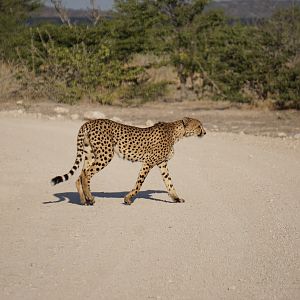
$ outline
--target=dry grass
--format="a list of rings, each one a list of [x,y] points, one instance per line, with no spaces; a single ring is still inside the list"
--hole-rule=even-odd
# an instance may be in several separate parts
[[[0,61],[0,101],[4,102],[4,101],[16,98],[18,92],[20,88],[20,83],[16,80],[16,75],[18,71],[18,67],[12,64],[7,63],[2,61]]]

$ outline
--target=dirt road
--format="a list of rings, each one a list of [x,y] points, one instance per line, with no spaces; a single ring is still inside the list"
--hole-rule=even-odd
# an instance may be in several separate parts
[[[50,186],[49,181],[54,176],[63,174],[71,168],[75,155],[75,140],[80,121],[54,121],[25,118],[21,119],[2,117],[0,121],[1,135],[0,159],[1,163],[0,258],[0,299],[202,299],[300,299],[300,141],[238,134],[208,132],[204,139],[189,138],[176,144],[174,157],[170,164],[170,171],[179,195],[187,200],[184,204],[170,204],[158,170],[154,169],[147,179],[133,205],[129,207],[122,204],[124,195],[133,187],[140,166],[115,158],[112,163],[93,179],[92,186],[97,201],[93,207],[80,206],[74,183],[78,174],[67,182],[54,187]]]

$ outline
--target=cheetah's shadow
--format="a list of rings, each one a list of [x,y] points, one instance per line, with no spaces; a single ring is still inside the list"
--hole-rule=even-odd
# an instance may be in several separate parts
[[[67,192],[63,193],[56,193],[52,195],[58,199],[56,200],[43,202],[43,204],[51,204],[58,203],[64,201],[68,201],[68,203],[74,204],[81,205],[79,195],[77,192]],[[156,190],[148,190],[144,191],[140,191],[137,196],[133,198],[133,202],[138,198],[146,199],[147,200],[163,202],[168,203],[173,203],[175,202],[171,201],[160,199],[153,197],[153,194],[164,194],[168,193],[166,191]],[[126,195],[129,192],[123,191],[125,192],[98,192],[92,193],[96,198],[96,202],[104,198],[105,199],[114,199],[119,198],[123,199]]]

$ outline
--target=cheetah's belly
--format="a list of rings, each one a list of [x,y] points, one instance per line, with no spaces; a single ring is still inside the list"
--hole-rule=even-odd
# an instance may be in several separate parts
[[[144,156],[140,148],[139,151],[137,151],[131,150],[125,147],[119,146],[121,145],[116,145],[114,148],[114,152],[116,153],[118,157],[134,162],[141,161],[143,161],[143,156]]]

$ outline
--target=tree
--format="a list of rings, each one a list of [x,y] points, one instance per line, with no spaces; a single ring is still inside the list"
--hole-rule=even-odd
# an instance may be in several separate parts
[[[202,14],[205,7],[211,0],[162,0],[160,1],[152,1],[153,5],[157,8],[160,18],[161,26],[165,28],[165,34],[163,37],[166,45],[165,47],[170,55],[171,63],[175,66],[180,82],[180,87],[183,92],[183,97],[185,93],[186,83],[189,76],[193,82],[194,73],[197,71],[196,52],[195,24]]]
[[[21,1],[17,0],[1,0],[0,3],[0,20],[4,20],[4,17],[8,18],[14,22],[18,23],[23,22],[26,17],[27,17],[29,13],[37,9],[41,5],[41,1],[39,0],[25,0]]]
[[[96,6],[96,4],[95,0],[90,0],[90,2],[91,8],[87,11],[89,11],[88,17],[91,22],[94,26],[98,24],[98,23],[101,19],[101,10],[100,8]]]
[[[168,54],[172,64],[176,69],[180,83],[181,89],[184,90],[188,76],[192,78],[195,71],[195,44],[194,25],[196,20],[202,13],[206,4],[211,0],[143,0],[139,1],[133,0],[117,0],[115,7],[115,38],[118,48],[129,54],[136,52],[149,51],[154,51],[161,54]]]
[[[266,23],[264,27],[262,28],[268,35],[273,37],[273,42],[266,45],[267,51],[273,54],[274,60],[281,62],[275,67],[277,67],[271,78],[270,83],[275,94],[277,94],[277,98],[276,105],[281,108],[285,108],[290,107],[300,109],[300,6],[293,3],[290,7],[276,11],[270,19]]]
[[[55,9],[63,24],[67,24],[70,27],[72,27],[72,25],[69,17],[68,14],[67,10],[62,3],[62,0],[51,0],[51,2],[54,6]]]
[[[125,60],[125,61],[130,59],[134,53],[139,53],[153,50],[157,47],[155,33],[152,31],[159,22],[158,13],[157,9],[153,5],[153,1],[149,0],[135,1],[137,0],[117,0],[115,3],[115,8],[112,20],[110,22],[112,38],[114,45],[113,47],[118,54],[119,58]]]
[[[25,0],[21,1],[17,0],[1,0],[0,3],[0,57],[4,58],[3,57],[13,49],[16,44],[19,44],[21,47],[22,42],[21,40],[25,38],[25,34],[21,36],[22,27],[26,18],[30,13],[39,8],[41,4],[41,0]]]

